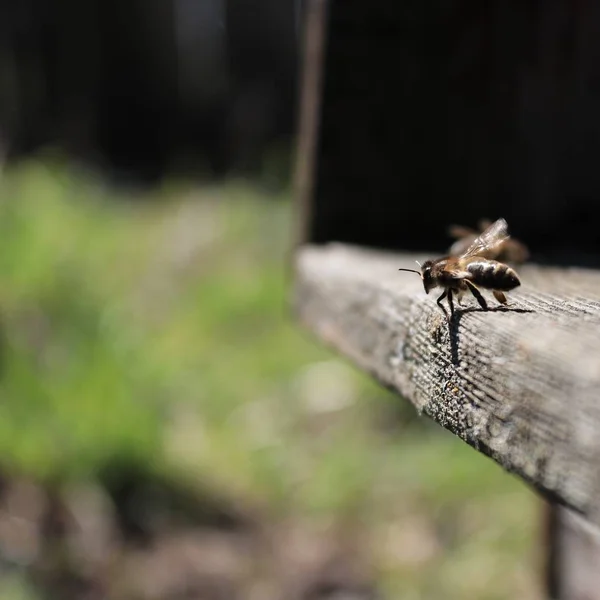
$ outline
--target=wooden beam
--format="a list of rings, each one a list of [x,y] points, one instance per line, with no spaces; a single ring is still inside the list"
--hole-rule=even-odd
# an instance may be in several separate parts
[[[488,299],[492,310],[484,313],[473,299],[464,299],[450,324],[434,301],[437,294],[426,295],[420,280],[415,274],[397,272],[399,267],[412,267],[426,256],[381,253],[339,244],[301,247],[296,256],[295,311],[301,321],[321,339],[410,401],[420,411],[540,490],[548,499],[560,502],[598,525],[600,516],[600,273],[591,270],[547,268],[526,266],[519,270],[522,286],[510,295],[508,308],[499,307],[493,298]]]

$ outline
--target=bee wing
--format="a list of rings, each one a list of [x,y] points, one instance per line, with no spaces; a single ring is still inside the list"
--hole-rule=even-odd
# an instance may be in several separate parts
[[[465,238],[471,236],[476,233],[474,230],[469,228],[465,226],[457,225],[450,225],[448,228],[448,233],[452,238],[457,239]]]
[[[477,237],[465,252],[461,256],[461,258],[467,258],[480,255],[481,253],[495,249],[509,238],[508,231],[508,227],[506,222],[502,217],[489,226],[481,235]]]
[[[473,236],[470,236],[470,239],[459,239],[452,244],[448,250],[448,254],[453,257],[457,257],[462,256],[465,251],[469,248],[474,238]]]
[[[466,268],[468,261],[463,260],[462,258],[452,257],[447,261],[446,266],[444,270],[446,275],[450,277],[451,279],[456,280],[471,278],[471,274]]]
[[[463,264],[461,266],[453,270],[450,270],[449,273],[452,279],[456,280],[467,279],[473,278],[470,272],[463,268]]]

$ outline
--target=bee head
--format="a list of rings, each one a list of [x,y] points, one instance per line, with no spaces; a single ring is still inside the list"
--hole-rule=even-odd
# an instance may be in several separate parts
[[[428,295],[429,292],[435,285],[434,279],[432,275],[432,271],[433,261],[428,259],[421,267],[421,275],[425,291]]]
[[[422,265],[417,262],[421,270],[419,271],[412,269],[401,268],[400,271],[405,271],[417,273],[421,277],[426,293],[429,293],[429,290],[435,287],[435,279],[432,275],[432,268],[435,261],[429,260]]]

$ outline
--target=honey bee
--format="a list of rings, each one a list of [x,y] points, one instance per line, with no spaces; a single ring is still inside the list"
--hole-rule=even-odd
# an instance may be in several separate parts
[[[480,255],[483,257],[514,265],[521,264],[527,261],[529,257],[529,250],[523,243],[509,236],[504,242],[485,251]],[[456,240],[449,249],[448,254],[452,256],[459,256],[465,252],[478,236],[493,223],[487,219],[481,219],[478,224],[478,231],[459,225],[451,225],[448,230],[449,235]]]
[[[507,304],[505,292],[512,290],[520,285],[520,281],[514,269],[503,263],[486,257],[494,254],[509,238],[507,223],[502,217],[490,225],[479,235],[463,253],[457,256],[448,256],[424,262],[420,271],[401,268],[400,271],[415,272],[421,276],[426,294],[436,286],[444,289],[436,302],[447,316],[446,310],[442,304],[442,299],[447,298],[452,316],[454,311],[453,296],[460,305],[464,292],[471,292],[483,310],[488,310],[488,304],[478,288],[490,289],[497,301],[503,305]]]

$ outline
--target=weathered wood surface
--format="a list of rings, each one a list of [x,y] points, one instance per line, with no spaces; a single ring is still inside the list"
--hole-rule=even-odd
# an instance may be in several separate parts
[[[436,289],[427,297],[417,274],[397,272],[399,267],[412,267],[426,256],[382,253],[337,244],[301,247],[296,256],[295,311],[302,322],[326,342],[412,402],[418,409],[546,494],[549,499],[558,501],[600,524],[600,273],[582,269],[560,269],[525,266],[518,270],[523,285],[509,296],[509,307],[483,312],[473,298],[465,298],[450,324],[435,303]],[[489,306],[498,305],[490,296]]]

